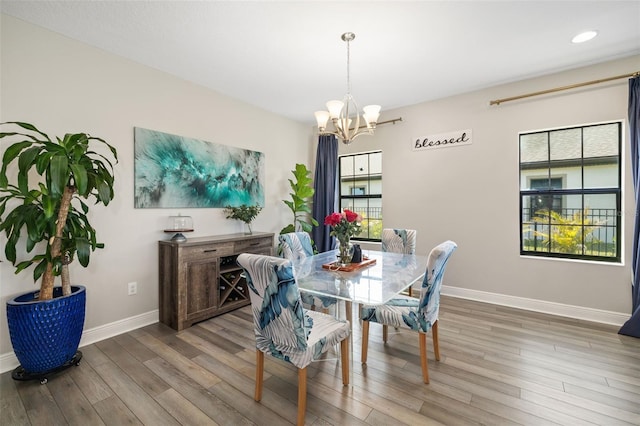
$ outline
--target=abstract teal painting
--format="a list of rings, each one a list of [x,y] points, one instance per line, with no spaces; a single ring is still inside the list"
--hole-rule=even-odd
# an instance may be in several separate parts
[[[135,208],[221,208],[227,206],[255,205],[264,207],[264,153],[209,142],[136,127],[134,131],[135,159]]]

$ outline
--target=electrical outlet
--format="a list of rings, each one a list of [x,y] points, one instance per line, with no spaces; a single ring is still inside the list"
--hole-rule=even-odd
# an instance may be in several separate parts
[[[128,283],[128,295],[133,295],[137,294],[137,282],[132,282]]]

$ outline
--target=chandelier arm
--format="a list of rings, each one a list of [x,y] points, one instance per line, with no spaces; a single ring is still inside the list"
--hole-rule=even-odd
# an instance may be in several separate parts
[[[339,123],[339,119],[337,118],[333,118],[332,121],[335,131],[333,132],[325,132],[325,134],[332,134],[343,140],[347,137],[347,136],[344,131],[338,124]]]
[[[370,135],[374,134],[374,129],[370,129],[365,125],[361,125],[357,132],[355,136],[352,137],[352,139],[356,137],[364,134],[366,135]],[[395,124],[403,121],[402,117],[396,118],[376,123],[378,127],[379,126],[389,124]],[[341,139],[344,139],[344,134],[338,133],[338,131],[329,131],[325,129],[324,131],[319,131],[319,134],[324,135],[333,135]]]
[[[374,133],[369,130],[370,129],[364,128],[367,130],[360,130],[360,129],[355,132],[354,133],[351,139],[353,140],[354,139],[359,136],[364,135],[370,135]]]
[[[362,135],[372,135],[373,131],[365,126],[363,126],[358,129],[354,128],[349,128],[354,132],[351,134],[344,133],[338,126],[333,126],[337,129],[334,131],[328,131],[326,130],[319,134],[326,135],[333,135],[341,139],[344,144],[350,144],[353,140]]]
[[[326,131],[320,132],[321,135],[333,135],[339,138],[342,136],[336,132]]]

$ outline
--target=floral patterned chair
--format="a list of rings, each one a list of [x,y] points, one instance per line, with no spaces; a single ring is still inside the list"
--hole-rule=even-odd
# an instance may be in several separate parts
[[[385,228],[382,232],[382,237],[381,239],[383,252],[389,252],[405,254],[415,254],[416,249],[417,231],[412,229],[397,229]],[[408,296],[412,296],[412,286],[407,289]]]
[[[400,295],[383,305],[363,305],[361,310],[362,326],[362,341],[361,362],[366,363],[367,357],[369,326],[370,322],[375,322],[383,325],[383,341],[387,343],[387,330],[388,326],[413,330],[419,332],[419,341],[422,372],[424,383],[429,383],[426,343],[426,333],[432,329],[435,359],[440,360],[438,337],[438,320],[441,285],[445,270],[446,263],[457,246],[453,241],[445,241],[432,249],[429,255],[427,266],[421,289],[421,295],[419,299]]]
[[[310,235],[305,232],[292,232],[290,233],[282,234],[278,236],[279,243],[278,248],[278,254],[282,257],[291,260],[297,260],[314,255]]]
[[[279,242],[277,251],[279,256],[292,261],[296,261],[314,255],[310,235],[305,232],[293,232],[291,233],[281,234],[278,238]],[[324,313],[328,313],[328,308],[336,303],[336,298],[320,296],[316,296],[306,293],[301,294],[303,303],[309,306],[314,310],[319,307]]]
[[[406,254],[415,254],[416,248],[417,231],[412,229],[397,229],[385,228],[382,232],[382,251]]]
[[[349,347],[350,323],[322,313],[303,309],[298,286],[290,260],[269,256],[244,253],[238,256],[237,263],[245,272],[250,296],[256,340],[256,371],[255,400],[260,401],[262,396],[264,363],[264,353],[292,364],[298,368],[298,408],[297,425],[303,425],[306,411],[306,394],[307,366],[330,348],[339,343],[341,347],[342,381],[345,386],[349,384]]]

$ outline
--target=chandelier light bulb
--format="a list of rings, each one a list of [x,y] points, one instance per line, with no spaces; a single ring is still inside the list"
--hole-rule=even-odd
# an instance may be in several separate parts
[[[370,105],[363,107],[363,116],[368,127],[375,128],[380,114],[381,106],[379,105]]]
[[[337,100],[331,100],[326,103],[326,107],[327,107],[330,118],[335,119],[339,118],[344,105],[345,104],[341,101]]]
[[[325,129],[330,116],[329,112],[325,111],[317,111],[314,113],[315,115],[319,131],[323,133]]]

